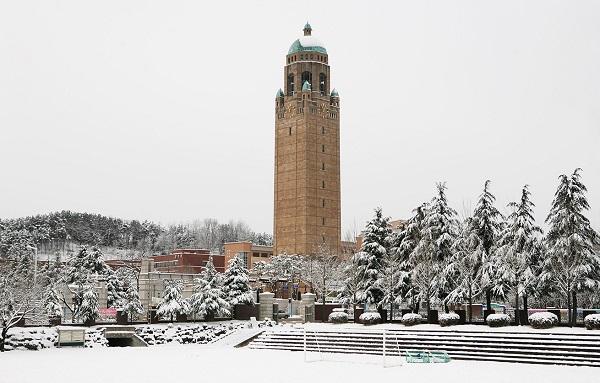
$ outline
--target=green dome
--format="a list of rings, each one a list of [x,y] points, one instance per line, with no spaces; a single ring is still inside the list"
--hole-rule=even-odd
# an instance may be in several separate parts
[[[307,81],[305,81],[302,87],[302,91],[309,90],[311,90],[311,84]]]
[[[333,97],[339,97],[339,95],[338,91],[334,88],[331,92],[330,96]]]
[[[291,46],[287,54],[291,54],[299,52],[304,52],[309,51],[322,53],[327,55],[327,52],[322,42],[318,39],[313,36],[309,35],[307,36],[303,36],[295,41]]]
[[[282,90],[283,89],[279,89],[277,93],[276,98],[283,98],[284,96],[284,94]]]

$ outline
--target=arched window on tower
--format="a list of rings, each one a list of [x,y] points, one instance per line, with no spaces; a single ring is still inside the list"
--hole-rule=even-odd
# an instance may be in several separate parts
[[[289,74],[287,80],[287,86],[288,96],[293,96],[294,90],[294,76],[293,74]]]
[[[307,80],[308,82],[308,83],[312,85],[312,73],[310,72],[303,72],[301,76],[302,82],[301,81],[302,86]]]
[[[321,95],[325,95],[326,91],[326,83],[327,79],[325,74],[323,73],[322,72],[319,76],[319,90]]]

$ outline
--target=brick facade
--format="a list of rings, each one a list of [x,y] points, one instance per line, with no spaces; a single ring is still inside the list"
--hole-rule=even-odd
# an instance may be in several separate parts
[[[321,52],[308,50],[303,52],[295,52],[287,55],[284,76],[285,90],[276,100],[275,116],[274,237],[274,254],[297,254],[308,255],[317,253],[317,245],[325,243],[337,254],[341,252],[340,134],[340,103],[336,93],[330,94],[330,68],[328,64],[328,55]],[[303,72],[312,77],[311,89],[302,89]]]

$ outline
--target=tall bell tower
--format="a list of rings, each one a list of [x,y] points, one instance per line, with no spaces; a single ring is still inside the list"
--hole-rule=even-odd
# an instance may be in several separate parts
[[[275,109],[274,227],[274,254],[318,254],[324,245],[337,255],[341,253],[341,204],[340,181],[340,100],[336,89],[330,90],[330,69],[327,52],[323,44],[312,33],[312,27],[307,23],[304,27],[304,34],[292,44],[288,52],[284,69],[284,90],[277,91]]]

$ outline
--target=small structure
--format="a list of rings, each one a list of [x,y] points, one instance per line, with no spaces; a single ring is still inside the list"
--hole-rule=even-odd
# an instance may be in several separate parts
[[[58,347],[66,347],[68,346],[83,347],[85,342],[85,333],[86,329],[78,327],[58,327]]]

